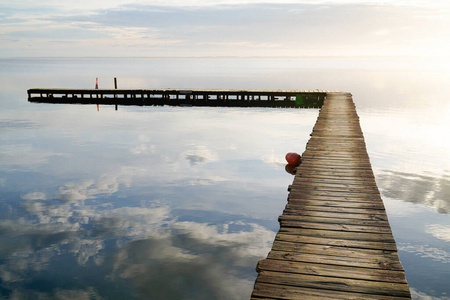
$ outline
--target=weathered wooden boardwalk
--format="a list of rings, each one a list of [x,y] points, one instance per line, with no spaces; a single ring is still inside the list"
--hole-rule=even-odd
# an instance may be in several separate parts
[[[359,121],[351,95],[346,93],[329,93],[321,110],[303,156],[303,162],[298,168],[289,194],[287,206],[279,219],[280,227],[272,248],[266,259],[259,261],[257,268],[258,273],[251,299],[410,299],[410,293],[381,197],[375,182]]]
[[[258,274],[252,295],[252,300],[271,299],[411,299],[410,293],[381,197],[375,181],[355,107],[351,95],[347,93],[319,91],[283,90],[179,90],[175,89],[157,90],[31,89],[27,93],[30,102],[91,104],[122,105],[179,105],[202,106],[271,107],[322,107],[303,156],[302,164],[298,167],[293,184],[289,188],[290,192],[285,210],[279,219],[280,228],[268,257],[260,261],[257,267]]]

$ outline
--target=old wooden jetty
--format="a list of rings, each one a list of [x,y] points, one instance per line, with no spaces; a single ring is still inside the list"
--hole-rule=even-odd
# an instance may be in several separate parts
[[[28,96],[30,102],[124,105],[174,105],[207,106],[270,107],[322,107],[303,156],[302,164],[298,167],[293,183],[289,188],[288,201],[283,213],[279,218],[280,228],[267,258],[259,261],[257,268],[258,273],[251,298],[255,300],[268,299],[411,299],[410,293],[381,197],[376,184],[353,100],[351,94],[340,92],[291,90],[188,90],[166,89],[162,90],[29,89]]]
[[[297,107],[301,108],[306,107],[321,107],[326,96],[326,91],[284,90],[241,90],[219,89],[203,90],[195,89],[80,89],[34,88],[28,90],[28,101],[35,102],[73,104],[129,105],[135,105],[148,106],[161,105],[184,106],[223,106],[246,107]]]
[[[323,105],[304,153],[302,164],[298,167],[293,183],[289,188],[288,202],[283,213],[279,218],[280,226],[271,250],[266,259],[259,261],[257,268],[258,274],[252,295],[252,300],[263,299],[410,299],[410,293],[381,197],[375,181],[352,96],[346,93],[329,93]]]

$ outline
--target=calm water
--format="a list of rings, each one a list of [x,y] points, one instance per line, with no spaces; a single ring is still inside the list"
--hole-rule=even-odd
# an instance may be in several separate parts
[[[303,152],[319,110],[307,109],[271,109],[140,107],[106,107],[63,105],[33,104],[27,102],[26,89],[34,87],[93,88],[98,76],[100,88],[113,88],[113,78],[118,77],[119,88],[324,89],[350,91],[354,97],[377,182],[382,194],[414,299],[450,299],[450,102],[450,70],[438,62],[423,62],[414,60],[361,59],[0,59],[0,299],[249,299],[256,274],[256,262],[267,255],[278,227],[277,219],[286,204],[287,188],[294,178],[285,171],[284,155],[291,151]]]

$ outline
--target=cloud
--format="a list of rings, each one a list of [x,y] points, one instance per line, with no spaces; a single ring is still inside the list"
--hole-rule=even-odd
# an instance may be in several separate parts
[[[66,157],[69,155],[62,153],[58,153],[51,151],[37,148],[30,144],[12,144],[10,145],[0,145],[0,169],[16,170],[29,170],[34,168],[35,166],[40,165],[47,163],[50,159],[57,156],[62,157]]]
[[[440,239],[447,242],[450,242],[450,225],[435,224],[431,224],[426,226],[425,232],[432,235],[436,238]]]
[[[116,255],[115,272],[122,277],[132,279],[142,297],[164,299],[241,299],[243,295],[251,296],[248,287],[253,282],[253,278],[249,278],[239,271],[240,268],[253,268],[260,257],[266,255],[270,247],[270,242],[273,238],[273,233],[255,224],[249,224],[250,230],[233,233],[228,230],[233,223],[224,223],[220,230],[218,226],[191,222],[176,222],[171,229],[172,233],[166,237],[150,238],[129,243]]]
[[[41,192],[30,192],[21,197],[22,199],[27,200],[43,200],[47,199],[47,195],[45,193]]]
[[[203,145],[197,145],[192,149],[187,151],[185,155],[186,155],[186,159],[192,167],[198,164],[203,163],[215,161],[217,160],[217,154],[216,154],[210,149],[207,146]]]
[[[277,166],[285,166],[287,162],[286,161],[283,155],[277,154],[276,155],[273,151],[272,153],[264,155],[262,158],[263,161],[269,164],[271,164]]]
[[[384,172],[377,176],[377,182],[380,188],[382,195],[390,198],[402,200],[408,202],[426,205],[432,208],[439,213],[450,214],[450,181],[448,176],[444,174],[440,177],[431,175],[419,175],[411,173],[400,172],[388,170],[384,170]]]
[[[417,300],[449,300],[450,298],[450,297],[445,296],[441,295],[442,296],[436,297],[432,296],[420,291],[415,290],[417,289],[411,288],[410,287],[412,299]]]
[[[23,9],[8,9],[12,16],[2,20],[8,25],[3,28],[3,39],[9,42],[3,46],[7,48],[22,47],[25,52],[25,37],[33,46],[33,50],[37,52],[46,48],[45,43],[53,41],[78,42],[77,49],[97,55],[102,48],[104,54],[113,53],[124,56],[137,55],[141,56],[162,55],[196,56],[209,55],[229,55],[231,48],[235,55],[353,55],[422,54],[426,51],[445,53],[449,48],[448,39],[442,39],[448,32],[448,10],[431,6],[403,4],[388,2],[376,5],[366,1],[315,2],[309,1],[286,1],[274,3],[262,3],[258,1],[207,1],[157,1],[149,2],[137,1],[126,4],[119,1],[114,2],[78,5],[55,4],[54,10],[37,15]],[[61,45],[57,50],[74,51]],[[40,3],[43,12],[50,7]],[[415,47],[421,47],[420,52],[414,52]],[[326,45],[333,44],[332,50]],[[426,46],[422,41],[427,40]]]
[[[210,225],[206,223],[188,222],[176,222],[173,227],[175,232],[180,235],[187,236],[191,239],[196,240],[199,244],[206,245],[222,246],[227,248],[234,253],[238,254],[237,257],[244,257],[248,256],[261,257],[267,254],[267,251],[270,247],[274,237],[273,232],[268,230],[261,226],[256,224],[248,224],[240,221],[222,224],[220,227],[216,225]],[[250,264],[244,260],[240,260],[240,263],[251,267],[254,264]]]
[[[181,186],[188,186],[207,185],[211,185],[215,184],[219,182],[227,181],[227,179],[219,176],[213,176],[209,178],[186,178],[181,180],[177,180],[170,183],[169,182],[170,185]]]
[[[62,299],[66,300],[77,299],[102,299],[99,293],[92,287],[88,287],[84,289],[65,289],[57,288],[50,292],[41,292],[30,290],[17,289],[17,288],[12,289],[10,295],[9,299]]]
[[[254,269],[256,262],[268,252],[275,233],[255,224],[239,222],[227,222],[219,226],[204,223],[186,222],[175,222],[169,227],[161,228],[162,224],[166,223],[168,210],[161,208],[150,209],[134,208],[125,208],[113,210],[104,217],[93,209],[80,210],[72,215],[85,214],[87,223],[79,225],[85,229],[72,235],[64,231],[71,227],[73,220],[69,217],[60,220],[59,224],[48,223],[49,227],[44,231],[45,225],[41,224],[36,228],[28,227],[28,234],[19,227],[15,226],[16,243],[8,243],[11,248],[9,252],[1,251],[5,261],[0,267],[0,275],[3,285],[21,281],[25,278],[32,279],[34,274],[41,272],[59,272],[54,262],[57,255],[65,255],[67,261],[71,257],[76,259],[78,266],[72,266],[72,272],[79,273],[81,268],[92,269],[90,261],[100,267],[113,256],[114,262],[112,273],[100,275],[96,272],[97,280],[90,285],[96,286],[96,282],[102,282],[107,277],[115,283],[115,278],[123,278],[131,280],[142,297],[153,297],[168,299],[192,299],[193,295],[197,295],[196,299],[241,299],[244,294],[250,294],[253,277],[249,276],[248,269]],[[113,236],[118,248],[108,249],[105,239],[111,240]],[[35,213],[47,214],[51,211],[55,217],[58,209],[54,208]],[[96,230],[103,223],[108,230]],[[233,231],[229,228],[236,227],[242,229]],[[61,292],[71,293],[76,291],[61,290]],[[25,287],[22,292],[30,293]]]
[[[61,201],[66,202],[90,199],[94,199],[97,195],[106,194],[110,195],[118,191],[119,187],[119,181],[117,177],[112,176],[104,175],[97,181],[92,180],[88,180],[77,182],[68,183],[63,185],[59,187],[59,193],[55,198]]]
[[[442,263],[450,263],[450,253],[444,250],[437,248],[431,247],[428,245],[413,245],[409,243],[399,243],[398,246],[398,250],[416,254],[417,255],[423,258],[430,258],[434,261],[436,261]]]
[[[2,207],[14,214],[14,219],[3,218],[0,222],[0,253],[3,259],[0,270],[1,287],[23,297],[53,297],[56,292],[33,289],[36,278],[49,282],[72,282],[77,274],[84,274],[75,280],[87,289],[58,289],[58,295],[80,297],[87,294],[104,296],[105,291],[96,289],[104,285],[121,284],[122,279],[130,280],[144,299],[153,296],[161,298],[174,297],[178,299],[189,298],[194,294],[207,299],[241,299],[243,294],[250,296],[256,262],[268,253],[275,233],[245,217],[212,211],[188,210],[174,210],[163,201],[142,199],[138,207],[133,199],[106,201],[117,191],[120,184],[126,181],[126,169],[123,174],[112,176],[104,175],[94,179],[62,184],[54,197],[49,192],[31,191],[23,196],[19,207]],[[208,151],[201,147],[193,149],[209,157]],[[65,269],[70,265],[72,275],[67,277],[56,274],[66,274]],[[25,217],[16,218],[14,211],[20,211]],[[21,285],[20,292],[14,288]]]

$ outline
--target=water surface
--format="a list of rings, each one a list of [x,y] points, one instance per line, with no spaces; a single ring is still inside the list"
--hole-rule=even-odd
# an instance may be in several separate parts
[[[93,88],[97,76],[101,88],[113,88],[115,76],[121,88],[320,89],[349,91],[353,94],[373,167],[414,299],[446,299],[450,292],[448,285],[450,253],[450,140],[447,132],[450,124],[450,106],[447,99],[449,71],[439,64],[414,60],[370,59],[88,59],[2,59],[0,65],[0,297],[14,299],[248,299],[252,291],[257,261],[267,255],[278,227],[277,219],[286,204],[287,188],[294,178],[285,171],[284,155],[291,151],[303,152],[318,113],[316,109],[125,107],[99,106],[59,105],[27,103],[26,90],[33,87]]]

